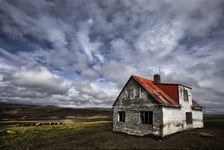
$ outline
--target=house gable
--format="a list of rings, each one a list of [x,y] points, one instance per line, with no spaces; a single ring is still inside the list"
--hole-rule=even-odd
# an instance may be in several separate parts
[[[133,105],[135,107],[141,106],[145,106],[153,104],[159,104],[149,92],[140,84],[131,76],[127,82],[124,86],[117,98],[113,105],[114,106],[127,106],[131,107]]]
[[[177,107],[179,108],[184,105],[185,106],[194,108],[199,109],[203,108],[192,100],[191,88],[180,84],[160,83],[159,84],[155,83],[152,81],[138,76],[132,75],[126,83],[122,90],[121,91],[113,105],[113,106],[117,105],[121,105],[124,104],[121,102],[125,101],[125,103],[137,103],[142,99],[147,99],[145,102],[148,100],[148,103],[152,103],[170,107]],[[135,94],[139,87],[141,88],[142,95],[143,96],[136,99]],[[183,91],[187,92],[187,94],[188,100],[184,100],[184,96]],[[131,96],[128,94],[128,92],[131,92]],[[126,101],[129,99],[131,101]],[[119,104],[118,103],[120,100]]]
[[[176,107],[180,107],[180,106],[177,101],[168,95],[168,94],[158,87],[156,85],[153,81],[137,76],[132,75],[134,76],[133,77],[139,84],[143,86],[148,93],[150,93],[151,96],[160,104],[164,106]]]

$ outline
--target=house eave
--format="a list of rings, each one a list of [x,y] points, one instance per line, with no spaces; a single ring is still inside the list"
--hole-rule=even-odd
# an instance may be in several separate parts
[[[203,107],[201,107],[191,106],[192,109],[197,110],[203,110]]]
[[[181,105],[176,105],[164,104],[160,104],[161,106],[166,107],[177,108],[181,108]]]

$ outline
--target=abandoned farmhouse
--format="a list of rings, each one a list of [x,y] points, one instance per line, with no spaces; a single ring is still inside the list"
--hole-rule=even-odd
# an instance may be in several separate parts
[[[113,105],[113,131],[119,132],[123,132],[128,134],[142,136],[150,134],[162,137],[178,132],[189,129],[196,128],[203,128],[203,107],[201,106],[192,99],[192,95],[191,88],[187,86],[180,84],[160,83],[160,75],[156,74],[153,81],[137,76],[133,75],[131,76],[121,91]]]

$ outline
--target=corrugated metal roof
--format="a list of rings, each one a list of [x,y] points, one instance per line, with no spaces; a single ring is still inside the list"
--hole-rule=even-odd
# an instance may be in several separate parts
[[[142,86],[158,103],[164,106],[175,107],[180,107],[179,101],[179,97],[178,93],[179,93],[178,89],[178,85],[181,85],[179,84],[173,84],[167,83],[169,84],[159,83],[161,84],[155,83],[151,80],[134,75],[132,75],[127,82],[118,96],[116,100],[113,105],[114,106],[119,97],[122,92],[124,88],[127,84],[132,78]],[[202,109],[204,108],[193,100],[192,101],[192,109]]]
[[[178,88],[178,84],[163,84],[153,83],[162,90],[172,98],[179,104],[179,95],[178,92],[179,94]]]
[[[177,102],[174,98],[171,97],[165,92],[154,84],[153,81],[134,75],[131,76],[146,90],[155,98],[155,100],[161,104],[166,105],[179,106],[178,100]]]

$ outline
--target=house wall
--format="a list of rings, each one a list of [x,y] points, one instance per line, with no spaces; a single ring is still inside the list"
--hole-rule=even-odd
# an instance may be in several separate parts
[[[164,107],[162,108],[163,116],[163,127],[162,136],[164,136],[180,131],[182,131],[184,127],[184,124],[185,120],[183,120],[183,114],[181,110],[181,108]]]
[[[162,108],[163,116],[163,127],[162,136],[164,136],[178,132],[189,129],[196,128],[203,128],[203,111],[201,110],[191,110],[192,114],[192,124],[187,124],[186,121],[186,112],[183,108],[176,108],[168,107],[164,107]],[[187,111],[188,113],[189,111],[189,110]]]
[[[203,118],[203,111],[201,110],[192,110],[193,120],[193,127],[196,128],[203,128],[204,127]]]
[[[191,105],[192,107],[192,96],[191,89],[187,87],[180,85],[178,85],[179,95],[179,103],[181,106],[181,108],[164,107],[162,108],[163,116],[163,132],[162,136],[164,136],[177,132],[189,129],[196,128],[202,128],[203,126],[203,111],[201,110],[192,110]],[[186,112],[191,112],[192,114],[192,124],[187,124],[186,121]],[[188,91],[188,101],[186,101],[184,100],[183,91],[184,89]]]
[[[197,109],[199,110],[193,109],[192,108],[192,91],[191,89],[181,85],[179,85],[179,97],[180,103],[182,106],[183,118],[185,121],[184,125],[184,129],[193,128],[202,128],[203,126],[203,109]],[[193,124],[191,125],[187,125],[186,122],[186,112],[192,112],[192,116]],[[184,101],[183,94],[183,90],[182,92],[180,91],[184,89],[186,89],[188,92],[188,96],[189,100],[188,101]]]
[[[181,85],[178,85],[179,95],[179,105],[180,103],[183,107],[185,111],[191,111],[192,101],[192,92],[191,88],[186,87]],[[188,101],[185,101],[184,98],[183,90],[187,90],[188,92]]]
[[[134,88],[134,89],[139,87],[138,83],[134,80],[130,80],[130,81],[123,90],[114,106],[113,107],[113,131],[122,132],[129,134],[142,136],[145,135],[150,134],[159,135],[160,137],[162,122],[162,109],[153,99],[142,87],[141,91],[141,95],[140,98],[135,97],[135,96],[129,99],[126,98],[127,96],[126,90],[130,88]],[[147,124],[142,124],[141,121],[140,112],[142,111],[152,111],[153,113],[153,125]],[[125,122],[122,122],[118,121],[118,112],[120,111],[125,111]]]

